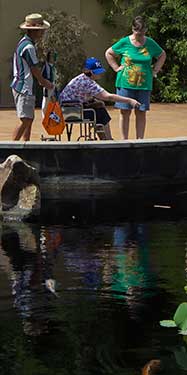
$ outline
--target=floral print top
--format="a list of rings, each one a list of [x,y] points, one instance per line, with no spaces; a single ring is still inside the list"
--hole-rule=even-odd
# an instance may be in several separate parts
[[[97,84],[94,80],[82,73],[71,80],[60,93],[60,102],[65,101],[77,101],[82,102],[80,103],[86,102],[96,96],[104,90],[101,86]]]

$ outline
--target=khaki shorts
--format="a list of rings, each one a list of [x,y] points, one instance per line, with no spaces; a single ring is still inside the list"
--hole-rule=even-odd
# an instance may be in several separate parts
[[[26,94],[19,93],[13,89],[13,91],[12,89],[17,114],[18,118],[27,118],[32,119],[34,118],[35,100],[35,96]]]

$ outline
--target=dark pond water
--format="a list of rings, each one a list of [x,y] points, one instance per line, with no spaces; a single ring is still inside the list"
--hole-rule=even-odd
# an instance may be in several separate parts
[[[90,198],[82,200],[53,200],[43,203],[41,216],[37,223],[1,223],[0,275],[0,374],[33,375],[83,375],[100,374],[131,375],[142,374],[141,370],[151,359],[160,359],[162,364],[162,373],[174,375],[187,374],[187,348],[183,336],[179,335],[175,329],[160,328],[159,321],[163,319],[171,319],[179,303],[187,299],[183,288],[186,284],[187,240],[187,221],[171,209],[155,207],[136,203],[126,210],[128,200],[124,203],[124,197],[105,199]]]

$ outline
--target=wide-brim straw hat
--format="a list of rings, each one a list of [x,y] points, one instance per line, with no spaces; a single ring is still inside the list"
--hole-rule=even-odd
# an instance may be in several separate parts
[[[50,23],[43,19],[42,15],[35,13],[37,14],[30,14],[25,17],[25,22],[19,25],[20,28],[24,30],[24,29],[27,30],[31,29],[32,30],[45,30],[50,28]]]

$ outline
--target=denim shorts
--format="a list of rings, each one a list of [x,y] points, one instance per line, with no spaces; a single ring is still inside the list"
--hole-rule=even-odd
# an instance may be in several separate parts
[[[26,118],[33,119],[34,117],[35,101],[35,97],[36,96],[19,93],[13,89],[13,91],[12,89],[17,114],[18,118]]]
[[[134,99],[135,99],[141,103],[140,107],[138,109],[141,111],[146,111],[150,109],[150,101],[151,91],[149,90],[133,89],[117,88],[116,91],[117,95],[123,96],[124,97],[128,97]],[[128,103],[116,102],[115,104],[115,108],[129,110],[127,109],[132,109],[132,106],[129,104]]]

